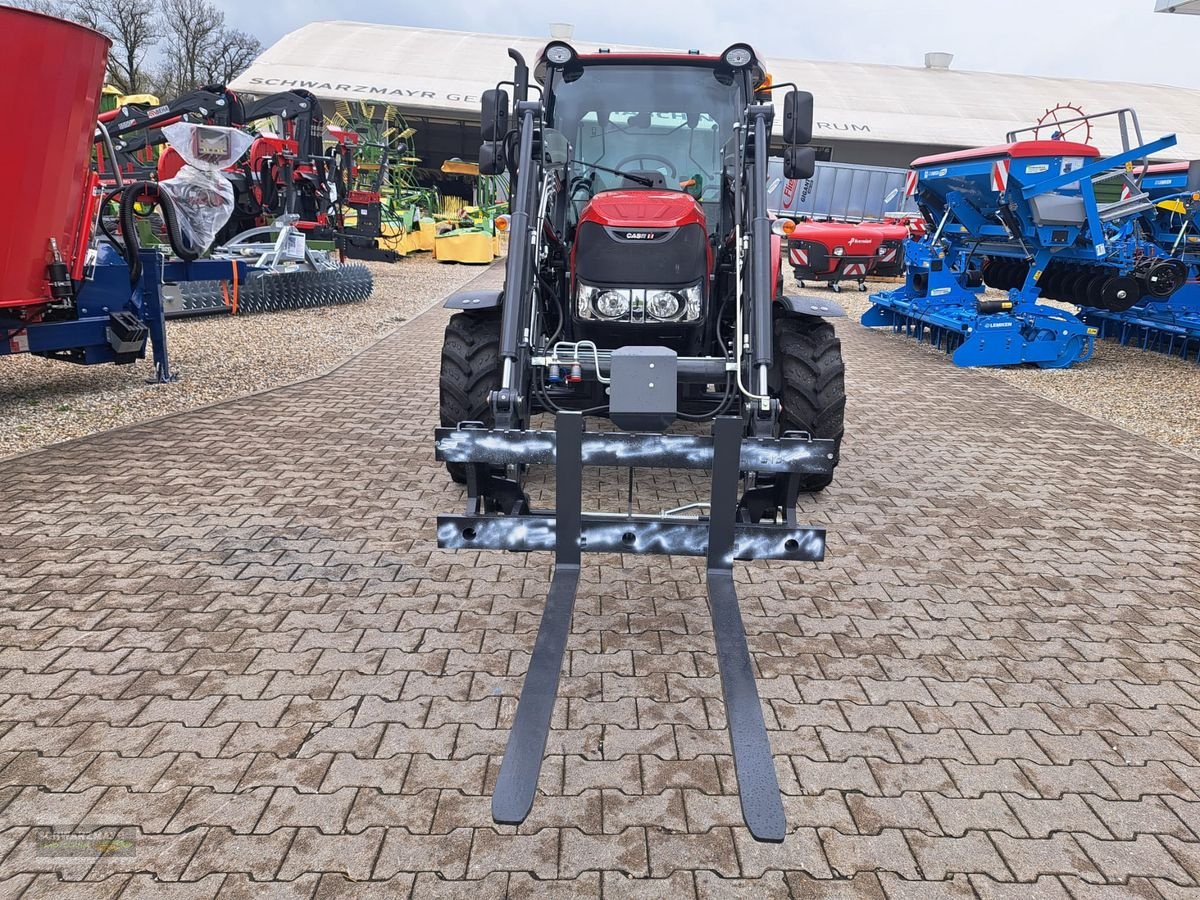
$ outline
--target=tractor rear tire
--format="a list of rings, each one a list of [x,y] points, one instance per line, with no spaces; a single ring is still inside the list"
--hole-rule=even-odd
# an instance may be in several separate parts
[[[442,353],[439,385],[440,419],[442,427],[454,427],[466,421],[480,422],[489,427],[495,424],[488,395],[500,386],[501,362],[499,351],[501,320],[495,312],[470,312],[453,314],[446,327]],[[455,483],[466,483],[466,465],[461,463],[447,463],[447,470]]]
[[[834,465],[837,463],[844,431],[845,393],[844,368],[840,344],[833,327],[827,320],[805,316],[781,316],[775,320],[775,350],[779,375],[783,426],[786,431],[806,431],[813,439],[830,439],[835,441]],[[801,492],[818,493],[831,483],[833,475],[805,476],[801,481]]]

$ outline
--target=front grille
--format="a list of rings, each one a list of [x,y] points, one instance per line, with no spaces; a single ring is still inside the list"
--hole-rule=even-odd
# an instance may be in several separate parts
[[[619,240],[610,234],[607,227],[594,222],[584,222],[579,227],[576,243],[576,275],[580,281],[598,285],[680,286],[703,280],[707,273],[707,254],[706,233],[700,224],[686,225],[666,232],[655,240]]]

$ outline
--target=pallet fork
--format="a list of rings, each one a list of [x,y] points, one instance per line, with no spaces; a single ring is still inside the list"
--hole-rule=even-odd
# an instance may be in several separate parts
[[[466,514],[438,516],[438,546],[443,548],[554,551],[556,566],[493,798],[493,818],[497,823],[519,825],[532,809],[579,582],[582,551],[705,556],[709,605],[743,816],[753,836],[760,841],[783,841],[786,823],[733,578],[733,562],[739,559],[781,559],[819,562],[824,556],[825,530],[795,524],[793,491],[789,522],[753,523],[747,513],[750,491],[739,500],[738,488],[743,471],[771,473],[795,486],[800,476],[832,471],[832,443],[802,435],[773,439],[742,438],[743,421],[734,415],[715,418],[711,437],[649,433],[588,433],[581,413],[560,412],[553,431],[486,430],[481,426],[437,429],[437,459],[467,464],[468,501]],[[711,499],[708,517],[591,513],[581,510],[583,465],[712,469]],[[518,460],[556,466],[556,510],[534,511],[514,481],[499,491],[494,466],[515,465]],[[508,515],[488,514],[487,507],[499,496],[507,497]]]

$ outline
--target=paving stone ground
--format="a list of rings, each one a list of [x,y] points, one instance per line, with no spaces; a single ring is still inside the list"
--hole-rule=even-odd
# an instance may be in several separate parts
[[[756,845],[741,824],[699,563],[692,560],[588,558],[537,803],[521,828],[493,826],[488,803],[549,579],[547,557],[437,551],[432,518],[462,500],[433,459],[437,355],[445,312],[430,311],[328,377],[0,463],[0,895],[30,897],[555,897],[1180,898],[1197,894],[1200,857],[1200,463],[850,323],[841,328],[850,374],[849,434],[835,485],[802,512],[830,529],[828,560],[820,565],[744,564],[736,571],[791,833],[781,846]],[[46,828],[77,833],[109,825],[107,851],[53,855]],[[638,479],[645,495],[669,505],[695,483],[669,474]],[[603,496],[620,505],[618,481]]]

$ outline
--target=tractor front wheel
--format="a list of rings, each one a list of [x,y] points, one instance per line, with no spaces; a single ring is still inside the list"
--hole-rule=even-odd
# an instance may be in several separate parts
[[[844,430],[845,394],[844,367],[840,344],[833,327],[826,319],[804,316],[779,316],[775,322],[776,387],[782,403],[782,423],[784,430],[807,432],[813,439],[832,439],[835,443],[835,466],[837,462]],[[801,483],[801,492],[818,493],[832,482],[832,475],[806,476]]]
[[[452,316],[446,327],[441,357],[439,388],[441,426],[453,428],[466,421],[480,422],[489,427],[494,424],[489,395],[500,386],[501,361],[499,351],[501,319],[495,312],[472,312],[459,312]],[[448,472],[455,483],[466,483],[466,469],[463,463],[447,463]]]

